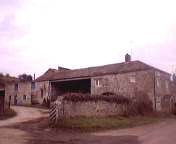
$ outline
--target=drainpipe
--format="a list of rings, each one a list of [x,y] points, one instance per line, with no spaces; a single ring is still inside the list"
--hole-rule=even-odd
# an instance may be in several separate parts
[[[156,112],[156,74],[154,69],[154,108]]]

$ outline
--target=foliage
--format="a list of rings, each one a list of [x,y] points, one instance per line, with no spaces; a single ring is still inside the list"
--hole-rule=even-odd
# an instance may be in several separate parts
[[[80,102],[85,101],[83,102],[90,101],[106,101],[108,102],[121,104],[123,103],[128,104],[130,103],[130,99],[123,96],[117,95],[111,95],[107,96],[103,95],[92,95],[88,94],[76,93],[69,93],[64,95],[64,100],[76,102]]]
[[[20,81],[32,81],[32,76],[31,75],[23,74],[21,75],[19,75],[18,78]]]
[[[176,115],[176,103],[174,103],[173,106],[172,110],[172,114]]]
[[[133,98],[131,105],[130,103],[129,114],[127,115],[144,115],[149,114],[153,112],[153,107],[152,102],[149,98],[149,96],[145,93],[139,91],[137,92],[136,93],[135,98]]]
[[[16,116],[16,112],[12,109],[7,108],[6,110],[5,108],[5,111],[3,115],[0,115],[0,120],[3,120]]]
[[[16,78],[11,76],[8,74],[4,75],[3,73],[0,73],[0,81],[2,85],[4,85],[11,82],[16,80]]]

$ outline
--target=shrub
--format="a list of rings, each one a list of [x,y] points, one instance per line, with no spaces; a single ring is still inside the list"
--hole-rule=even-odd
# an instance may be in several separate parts
[[[130,99],[122,96],[116,95],[111,95],[107,96],[103,95],[92,95],[88,94],[76,93],[69,93],[64,95],[64,100],[68,101],[79,102],[93,101],[97,102],[95,101],[103,101],[115,103],[121,104],[123,103],[128,104],[130,103]]]
[[[175,116],[176,114],[176,103],[173,104],[172,112]]]
[[[152,102],[149,98],[148,95],[142,92],[137,92],[136,95],[137,96],[133,99],[131,105],[130,103],[129,114],[132,115],[143,115],[148,114],[153,112],[153,107]]]

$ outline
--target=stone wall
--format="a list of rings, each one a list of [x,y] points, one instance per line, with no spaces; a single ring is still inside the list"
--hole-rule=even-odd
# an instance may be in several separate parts
[[[35,93],[33,95],[33,101],[35,101],[37,103],[42,104],[44,99],[48,98],[49,96],[49,90],[50,92],[49,88],[50,90],[49,85],[49,81],[44,81],[40,82],[36,82],[35,87]]]
[[[31,82],[19,82],[18,85],[18,89],[15,90],[15,83],[13,83],[6,85],[5,92],[5,99],[8,104],[9,100],[11,104],[22,105],[31,105]],[[10,98],[11,96],[11,100]]]
[[[142,71],[134,72],[119,74],[109,75],[93,77],[91,80],[91,94],[101,94],[105,92],[110,92],[125,95],[130,97],[134,97],[135,96],[134,93],[136,91],[143,91],[147,93],[149,95],[153,95],[153,76],[153,71],[149,70],[147,71]],[[96,86],[95,81],[96,79],[100,80],[100,86]]]
[[[136,97],[136,92],[142,92],[148,95],[150,100],[153,102],[153,108],[157,110],[158,111],[162,111],[169,110],[169,109],[168,98],[164,97],[167,95],[171,95],[171,90],[170,75],[164,73],[156,70],[147,70],[145,71],[139,71],[127,73],[110,75],[101,76],[93,77],[91,80],[91,94],[102,94],[108,92],[114,93],[130,97]],[[99,81],[97,86],[97,80]],[[167,103],[168,105],[166,108]],[[155,104],[156,101],[156,106]]]
[[[22,105],[31,105],[31,82],[20,82],[19,84],[18,82],[18,86],[17,99],[17,104]]]
[[[170,107],[170,100],[172,96],[171,86],[170,77],[169,75],[159,72],[156,72],[155,75],[155,86],[156,102],[156,109],[159,111],[169,111]]]
[[[10,99],[11,96],[11,101],[13,105],[14,103],[14,95],[16,95],[16,92],[14,92],[14,83],[10,83],[6,85],[5,88],[5,102],[8,103],[9,103]]]
[[[155,73],[151,70],[146,70],[148,71],[140,71],[127,73],[110,75],[101,76],[97,77],[93,77],[91,80],[91,94],[102,94],[106,92],[110,92],[118,94],[125,96],[131,97],[135,97],[136,95],[135,93],[139,91],[141,91],[147,94],[154,104],[154,96],[153,98],[154,92],[154,79],[153,74]],[[96,86],[95,80],[100,80],[100,86]]]
[[[99,117],[110,116],[124,115],[127,112],[128,106],[127,104],[119,104],[110,102],[102,101],[98,101],[94,102],[94,101],[81,102],[63,101],[59,108],[60,111],[59,112],[60,114],[59,115],[63,113],[64,115],[64,117],[71,117],[84,116],[88,117],[95,116]]]

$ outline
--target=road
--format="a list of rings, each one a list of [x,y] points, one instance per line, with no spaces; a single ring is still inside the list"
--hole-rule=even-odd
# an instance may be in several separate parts
[[[120,130],[115,130],[103,132],[98,133],[94,133],[93,135],[98,136],[112,136],[116,137],[123,136],[137,136],[137,140],[139,144],[175,144],[176,142],[176,119],[168,119],[164,121],[156,124],[149,125],[132,128]]]
[[[13,107],[18,113],[17,117],[4,121],[0,121],[0,144],[39,144],[37,143],[46,144],[95,144],[99,143],[104,144],[157,144],[176,144],[176,119],[167,119],[159,123],[137,127],[119,130],[111,130],[102,132],[90,133],[82,133],[71,131],[67,131],[59,130],[55,131],[48,128],[39,126],[39,123],[43,123],[45,118],[40,117],[47,117],[46,110],[36,108],[20,107]],[[33,121],[28,123],[24,123],[24,121],[35,120],[37,119],[40,118],[39,121]]]
[[[35,119],[42,117],[47,116],[47,111],[46,109],[42,109],[30,107],[16,106],[12,106],[13,109],[17,112],[17,116],[13,118],[5,120],[1,120],[0,123],[0,127],[3,126],[9,126],[14,124],[23,122]]]

